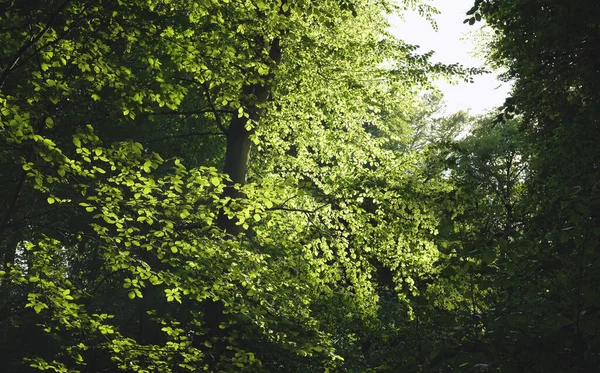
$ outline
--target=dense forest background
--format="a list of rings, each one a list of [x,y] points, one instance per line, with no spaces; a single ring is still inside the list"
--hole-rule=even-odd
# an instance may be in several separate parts
[[[29,1],[1,0],[0,7],[0,359],[2,372],[499,372],[592,372],[600,367],[600,2],[588,0],[476,0],[465,21],[473,25],[483,20],[496,32],[487,47],[490,66],[503,69],[514,87],[504,106],[483,116],[440,114],[441,96],[431,87],[433,79],[470,79],[481,70],[430,62],[430,55],[390,35],[387,14],[416,10],[428,19],[436,11],[425,2],[376,0],[67,0]]]

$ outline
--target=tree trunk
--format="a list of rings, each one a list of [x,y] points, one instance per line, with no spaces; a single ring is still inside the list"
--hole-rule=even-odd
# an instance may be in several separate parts
[[[231,120],[226,133],[227,141],[225,160],[223,171],[232,180],[227,183],[222,195],[223,198],[228,197],[232,199],[244,198],[243,194],[234,188],[235,183],[242,185],[246,183],[252,145],[250,140],[253,130],[249,130],[245,127],[251,119],[255,126],[264,112],[261,106],[269,100],[272,88],[267,83],[261,84],[256,83],[244,87],[242,93],[245,100],[242,104],[249,117],[243,116],[239,119],[236,115]],[[220,324],[225,321],[224,304],[220,301],[215,301],[208,298],[204,303],[204,322],[208,331],[204,336],[204,340],[216,339],[210,352],[210,359],[209,363],[211,370],[217,371],[220,358],[226,351],[225,333],[226,329],[219,328]],[[242,228],[235,218],[230,218],[221,210],[217,222],[218,227],[232,236],[237,237],[242,233]],[[280,64],[281,56],[279,37],[271,41],[269,54],[276,64]],[[272,76],[266,76],[266,81],[271,80]]]
[[[261,84],[257,83],[243,87],[243,95],[247,102],[244,106],[245,110],[249,115],[249,118],[235,116],[231,120],[226,134],[227,138],[227,143],[224,168],[223,171],[231,180],[227,184],[222,196],[234,199],[244,197],[234,187],[235,184],[245,185],[246,181],[252,146],[250,138],[254,130],[245,128],[250,120],[255,122],[259,121],[263,113],[261,106],[267,102],[271,95],[271,88],[268,83]],[[218,224],[219,228],[234,236],[241,234],[241,227],[236,224],[236,219],[229,219],[222,211],[219,215]],[[278,37],[271,42],[269,53],[271,58],[278,65],[281,60],[281,51]],[[267,81],[272,78],[272,74],[266,78]]]

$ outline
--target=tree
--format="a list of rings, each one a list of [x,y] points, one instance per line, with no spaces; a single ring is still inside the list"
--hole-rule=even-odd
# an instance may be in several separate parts
[[[511,312],[529,316],[502,329],[515,335],[512,355],[505,365],[513,370],[538,370],[588,371],[598,365],[597,345],[598,303],[597,291],[587,285],[597,282],[599,270],[596,252],[598,245],[598,205],[598,148],[593,139],[598,138],[599,68],[597,53],[599,40],[597,32],[600,8],[596,2],[572,1],[567,4],[559,1],[485,1],[477,1],[469,13],[471,23],[483,18],[495,29],[497,36],[490,46],[492,61],[508,68],[505,78],[514,80],[514,89],[499,120],[519,115],[530,159],[524,208],[530,216],[523,229],[523,240],[515,242],[513,247],[526,247],[519,259],[521,276],[517,292],[513,293],[515,301],[510,303]],[[529,350],[528,355],[520,354],[519,350]]]
[[[422,156],[390,149],[386,134],[396,131],[386,118],[400,118],[430,74],[469,73],[454,66],[433,65],[387,33],[386,13],[397,10],[392,3],[359,1],[286,2],[206,1],[69,1],[8,4],[1,11],[0,93],[1,185],[3,214],[0,218],[2,267],[2,355],[8,370],[101,371],[319,371],[330,369],[364,370],[385,364],[368,346],[368,338],[394,322],[388,315],[381,320],[379,296],[389,291],[415,292],[414,278],[429,271],[437,252],[431,241],[436,224],[424,201],[444,187],[421,172]],[[387,290],[377,283],[387,277]],[[404,296],[391,304],[407,304]]]

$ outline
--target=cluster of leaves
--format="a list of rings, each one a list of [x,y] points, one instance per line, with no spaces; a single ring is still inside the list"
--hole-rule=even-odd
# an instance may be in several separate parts
[[[395,316],[410,319],[414,312],[409,298],[418,296],[417,279],[431,272],[439,254],[432,242],[437,227],[427,199],[447,190],[444,180],[430,179],[422,168],[423,154],[404,151],[409,118],[418,90],[426,85],[430,74],[470,74],[457,66],[432,65],[412,47],[388,35],[385,14],[399,9],[393,2],[349,1],[92,1],[66,0],[37,3],[11,2],[0,10],[0,163],[0,277],[0,354],[8,371],[51,370],[57,372],[312,371],[394,369],[394,358],[381,353],[390,339],[398,339],[403,331]],[[419,7],[416,1],[401,5]]]
[[[470,25],[484,18],[496,33],[489,47],[490,63],[507,69],[504,78],[513,82],[513,91],[500,112],[488,118],[473,120],[469,136],[459,141],[436,140],[435,132],[430,138],[430,168],[439,172],[452,183],[453,189],[441,203],[438,243],[441,253],[438,299],[424,303],[423,319],[439,332],[421,332],[422,336],[438,347],[428,352],[427,366],[436,371],[457,371],[470,368],[501,372],[541,372],[545,371],[588,372],[599,366],[599,296],[600,264],[598,260],[600,199],[597,140],[600,136],[598,119],[600,66],[597,56],[600,7],[594,1],[512,1],[478,0],[467,14]]]
[[[419,1],[261,1],[229,0],[99,1],[65,0],[41,2],[10,2],[0,9],[0,352],[6,371],[99,372],[103,371],[170,372],[290,372],[347,371],[351,372],[562,371],[587,372],[599,365],[598,214],[600,207],[597,140],[599,136],[598,5],[591,1],[560,2],[476,0],[467,23],[485,19],[497,33],[490,47],[492,63],[508,68],[505,78],[515,80],[514,90],[500,115],[474,118],[463,112],[446,118],[438,116],[439,96],[421,94],[432,76],[443,74],[468,78],[475,70],[429,63],[428,56],[388,34],[386,14],[412,7],[428,18],[434,10]]]
[[[600,154],[595,140],[600,136],[598,109],[600,105],[599,74],[600,65],[597,56],[600,7],[596,2],[583,0],[566,3],[558,1],[533,2],[481,2],[480,10],[499,35],[493,46],[495,60],[509,67],[507,77],[516,80],[512,96],[506,103],[504,116],[518,113],[522,118],[522,130],[531,160],[524,206],[529,217],[522,231],[524,239],[516,244],[528,247],[520,260],[521,270],[528,275],[529,284],[519,286],[522,302],[515,311],[531,315],[539,332],[537,336],[527,331],[523,324],[518,324],[515,347],[530,349],[531,355],[515,357],[511,363],[548,370],[591,371],[600,364],[598,330],[598,283],[600,272],[597,252],[600,234],[600,224],[596,210],[600,212],[600,196],[598,187]],[[534,302],[526,293],[537,293],[541,296]]]

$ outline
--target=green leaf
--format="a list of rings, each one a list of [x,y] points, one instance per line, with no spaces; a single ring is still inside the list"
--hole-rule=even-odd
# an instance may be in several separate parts
[[[154,165],[152,161],[150,160],[146,160],[143,165],[142,167],[145,172],[150,173],[151,171],[152,166]]]
[[[483,257],[484,261],[489,264],[491,264],[496,258],[496,252],[493,250],[489,250],[485,252],[484,251]]]

